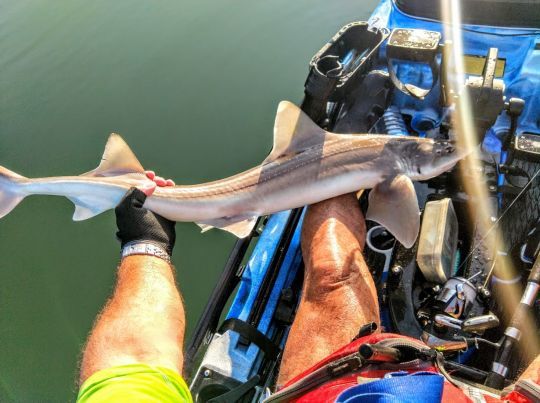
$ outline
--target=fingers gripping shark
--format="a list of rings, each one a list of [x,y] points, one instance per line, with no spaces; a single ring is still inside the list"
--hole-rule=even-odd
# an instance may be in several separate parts
[[[403,136],[338,134],[325,131],[318,126],[294,104],[283,100],[279,105],[275,122],[273,149],[261,165],[231,177],[204,184],[158,188],[145,202],[145,207],[171,220],[178,221],[194,221],[205,230],[215,226],[244,238],[252,231],[258,216],[307,205],[361,189],[371,189],[367,217],[383,225],[406,247],[414,245],[419,231],[420,215],[416,194],[411,180],[426,180],[452,168],[462,156],[449,142]],[[97,168],[80,176],[28,179],[0,166],[0,217],[6,216],[25,196],[38,194],[66,196],[75,204],[74,220],[85,220],[116,206],[130,187],[149,185],[142,166],[120,135],[112,134],[109,138],[101,162]]]

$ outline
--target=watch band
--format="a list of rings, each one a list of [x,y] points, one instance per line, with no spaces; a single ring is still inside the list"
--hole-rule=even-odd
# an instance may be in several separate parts
[[[152,243],[141,241],[134,241],[127,244],[122,248],[121,255],[122,259],[128,256],[137,255],[143,255],[154,256],[162,259],[169,263],[171,262],[171,258],[169,254],[162,248]]]

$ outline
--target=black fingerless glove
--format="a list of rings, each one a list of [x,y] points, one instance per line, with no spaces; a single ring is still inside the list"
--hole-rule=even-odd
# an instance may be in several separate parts
[[[117,226],[118,228],[117,237],[121,243],[122,249],[128,242],[139,241],[146,241],[154,244],[160,247],[171,256],[176,237],[175,228],[175,222],[169,220],[142,207],[147,197],[141,190],[135,188],[131,188],[124,197],[115,209]]]

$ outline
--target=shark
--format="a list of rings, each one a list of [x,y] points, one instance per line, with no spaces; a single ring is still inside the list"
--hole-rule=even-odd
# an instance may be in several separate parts
[[[255,225],[258,217],[315,203],[362,189],[370,189],[366,218],[383,225],[407,249],[416,243],[420,225],[420,213],[413,181],[430,179],[452,168],[464,156],[450,141],[410,136],[399,136],[368,134],[340,134],[327,131],[318,126],[297,105],[283,100],[278,107],[275,120],[273,146],[271,152],[261,164],[231,177],[211,182],[184,186],[159,187],[145,200],[144,207],[173,221],[195,222],[205,231],[213,227],[225,230],[239,237],[248,237]],[[99,166],[93,170],[78,176],[65,176],[30,179],[0,166],[0,219],[8,214],[28,195],[53,195],[66,197],[76,205],[73,220],[78,221],[88,219],[116,206],[131,187],[147,187],[149,180],[142,165],[121,136],[113,133],[109,137]]]

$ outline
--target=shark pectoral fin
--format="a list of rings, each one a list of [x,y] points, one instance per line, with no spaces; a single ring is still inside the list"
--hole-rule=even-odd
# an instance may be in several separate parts
[[[412,182],[406,175],[398,175],[398,176],[379,184],[372,189],[369,195],[369,205],[366,218],[374,221],[385,227],[401,244],[407,248],[411,248],[416,241],[418,235],[420,224],[420,213],[416,193]]]
[[[75,211],[73,217],[73,221],[80,221],[88,219],[100,214],[105,211],[114,208],[116,204],[104,199],[100,199],[91,197],[68,197],[74,203],[75,207]]]
[[[285,156],[294,155],[316,145],[324,143],[326,137],[331,135],[314,123],[299,107],[292,103],[287,101],[281,101],[277,110],[274,128],[274,137],[273,148],[271,152],[264,161],[263,164],[271,162],[281,157]]]
[[[213,228],[218,228],[226,231],[231,233],[240,238],[244,238],[248,236],[252,231],[257,221],[258,216],[236,216],[232,217],[228,217],[220,218],[199,223],[195,223],[201,228],[201,232],[205,232]]]
[[[112,176],[130,173],[144,173],[144,169],[130,148],[120,135],[113,133],[109,136],[100,164],[96,169],[81,175],[82,176]]]

